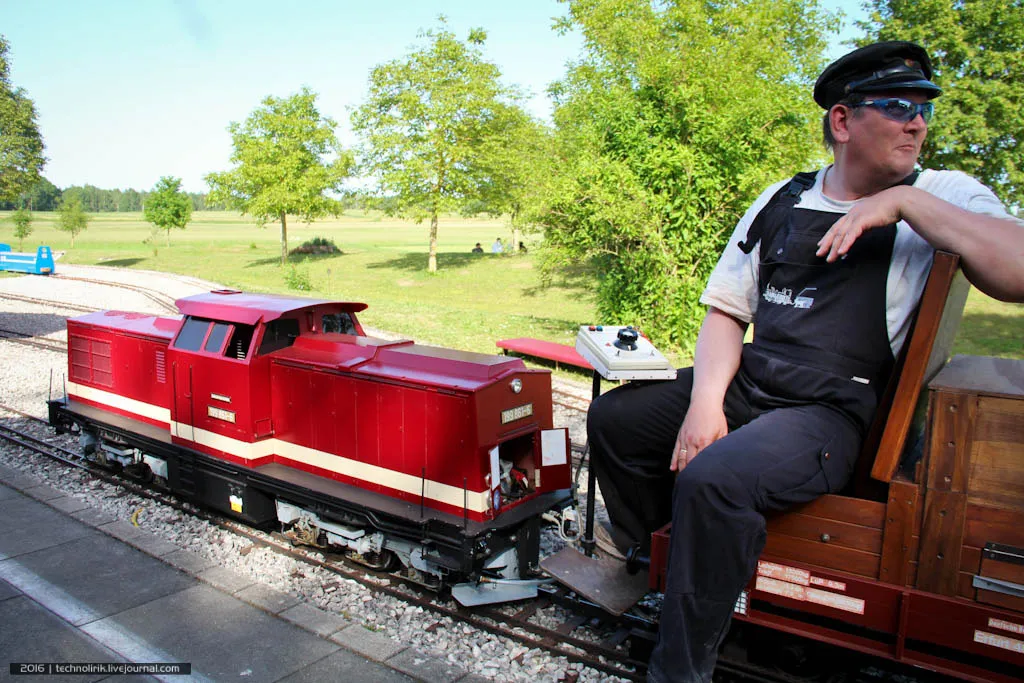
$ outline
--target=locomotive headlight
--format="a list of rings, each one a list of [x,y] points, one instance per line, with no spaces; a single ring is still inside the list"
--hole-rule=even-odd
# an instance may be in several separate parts
[[[519,394],[522,390],[522,382],[519,378],[515,378],[510,382],[510,387],[514,394]]]

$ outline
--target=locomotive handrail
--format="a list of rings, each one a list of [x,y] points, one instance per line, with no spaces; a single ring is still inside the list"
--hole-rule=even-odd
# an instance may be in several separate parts
[[[870,474],[873,479],[887,483],[891,482],[898,468],[921,392],[926,383],[940,370],[948,358],[957,327],[961,318],[969,286],[959,268],[959,256],[950,252],[936,251],[931,270],[922,294],[915,322],[902,354],[903,362],[894,391],[880,405],[877,415],[885,421]],[[886,402],[892,402],[887,409]]]

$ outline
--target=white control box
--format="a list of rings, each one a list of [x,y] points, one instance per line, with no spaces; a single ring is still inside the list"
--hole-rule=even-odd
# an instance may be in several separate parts
[[[576,342],[576,349],[595,369],[603,378],[611,380],[667,380],[676,378],[676,371],[662,354],[645,338],[641,336],[631,327],[619,325],[583,325],[578,332]]]

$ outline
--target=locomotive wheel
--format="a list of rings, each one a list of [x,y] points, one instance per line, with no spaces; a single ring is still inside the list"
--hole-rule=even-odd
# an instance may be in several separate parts
[[[376,571],[389,571],[395,566],[396,560],[394,553],[388,550],[383,550],[378,552],[360,553],[353,551],[349,551],[345,556],[352,561]]]

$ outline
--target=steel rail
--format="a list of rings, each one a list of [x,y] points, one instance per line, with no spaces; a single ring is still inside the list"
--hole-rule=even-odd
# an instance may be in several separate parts
[[[44,349],[55,352],[67,354],[67,343],[59,340],[54,340],[43,337],[35,337],[31,335],[17,331],[4,329],[0,329],[0,340]]]
[[[531,623],[529,617],[552,602],[542,597],[509,615],[493,607],[464,608],[453,603],[443,605],[436,594],[425,595],[421,589],[392,574],[371,569],[340,556],[293,546],[289,541],[198,508],[168,492],[161,492],[117,475],[83,458],[79,453],[0,423],[0,438],[95,476],[140,496],[166,505],[249,540],[255,544],[307,565],[321,568],[343,579],[354,581],[375,593],[384,594],[444,617],[549,653],[604,673],[635,681],[645,680],[644,664],[631,660],[628,655],[614,647],[629,635],[621,628],[610,638],[597,642],[571,636],[573,630],[587,626],[591,620],[583,615],[576,615],[554,629]],[[759,683],[807,683],[807,679],[730,657],[722,652],[716,666],[715,679]],[[0,403],[1,409],[47,425],[46,421]],[[912,680],[903,676],[900,681]]]
[[[30,303],[79,312],[86,313],[98,312],[100,308],[82,306],[63,302],[36,298],[7,293],[0,293],[0,299],[5,299]]]
[[[135,285],[127,283],[66,275],[55,273],[53,277],[65,280],[83,282],[108,286],[133,291],[142,295],[168,312],[176,314],[179,312],[174,299],[163,293],[156,290],[139,285]]]
[[[355,581],[373,592],[382,593],[461,623],[469,624],[485,631],[584,665],[604,673],[634,680],[643,680],[638,673],[601,661],[600,656],[614,662],[623,660],[622,653],[589,641],[561,633],[556,629],[549,629],[508,617],[495,610],[475,610],[435,603],[436,596],[425,597],[409,592],[415,589],[403,581],[399,586],[389,585],[396,578],[390,574],[374,571],[354,562],[351,568],[338,562],[349,562],[340,557],[333,561],[312,556],[309,551],[297,548],[244,525],[198,509],[176,498],[115,475],[83,458],[75,452],[4,425],[0,425],[0,438],[16,445],[91,474],[140,496],[166,504],[179,511],[192,515],[276,552],[306,564],[319,567],[342,578]],[[516,633],[516,628],[534,633],[537,637]],[[15,409],[0,404],[0,409],[22,414]],[[594,654],[589,656],[575,652],[572,647]],[[379,583],[383,579],[389,584]]]

